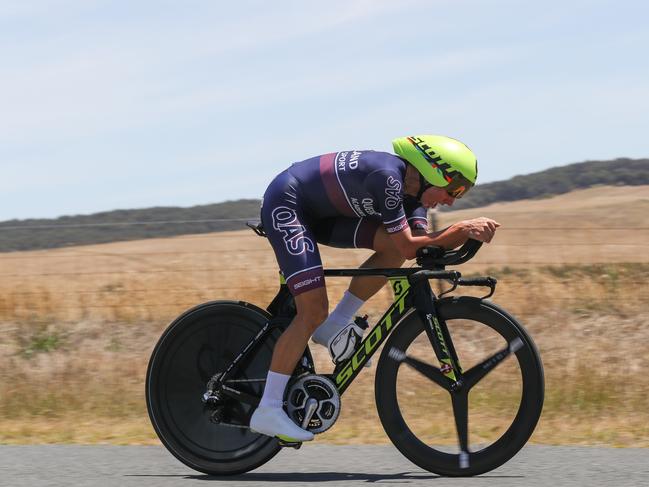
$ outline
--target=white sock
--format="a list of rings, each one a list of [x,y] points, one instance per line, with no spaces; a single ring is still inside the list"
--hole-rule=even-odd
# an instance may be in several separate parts
[[[287,383],[291,376],[270,371],[269,370],[267,377],[263,394],[259,404],[259,407],[281,408],[283,404],[283,399],[284,393]]]
[[[323,323],[318,327],[312,337],[313,341],[319,344],[326,346],[331,338],[337,334],[340,330],[352,322],[354,316],[364,303],[364,301],[354,295],[350,291],[346,291],[343,297],[336,307]]]

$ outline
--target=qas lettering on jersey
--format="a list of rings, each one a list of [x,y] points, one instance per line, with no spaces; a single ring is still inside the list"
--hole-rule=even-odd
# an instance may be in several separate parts
[[[293,255],[299,255],[305,252],[314,252],[315,248],[313,241],[309,238],[304,236],[305,230],[304,226],[299,223],[295,210],[284,206],[276,207],[272,212],[272,216],[273,228],[279,231],[283,234],[283,240],[288,251]]]
[[[392,210],[396,208],[400,205],[402,200],[401,193],[401,183],[390,175],[387,179],[385,192],[386,196],[385,203],[386,208]]]

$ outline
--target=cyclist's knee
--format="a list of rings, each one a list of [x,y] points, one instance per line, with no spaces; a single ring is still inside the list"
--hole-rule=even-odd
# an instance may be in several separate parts
[[[320,303],[316,305],[312,305],[298,309],[297,316],[300,320],[300,321],[308,323],[314,330],[327,318],[328,314],[328,303],[325,301],[324,303]]]
[[[373,242],[373,250],[380,253],[386,253],[386,254],[398,252],[398,250],[396,246],[393,242],[389,235],[384,228],[380,227],[376,231]]]
[[[405,262],[405,259],[389,235],[384,228],[378,228],[373,243],[373,249],[376,253],[391,259],[397,266]]]
[[[299,322],[304,324],[314,331],[328,316],[328,300],[325,287],[322,287],[306,292],[295,297],[297,311],[296,318]]]

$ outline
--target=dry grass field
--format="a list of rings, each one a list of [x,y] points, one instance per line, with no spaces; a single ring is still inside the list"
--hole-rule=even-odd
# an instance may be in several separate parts
[[[156,439],[145,413],[143,383],[148,357],[160,333],[177,314],[198,303],[216,299],[241,299],[265,306],[277,290],[277,274],[274,256],[266,241],[248,230],[29,252],[0,254],[0,443],[61,442],[154,443]],[[473,261],[460,269],[466,274],[488,273],[500,279],[493,300],[521,318],[540,348],[546,371],[546,407],[533,441],[544,443],[570,443],[649,446],[649,410],[645,404],[649,386],[649,308],[649,186],[639,187],[599,187],[546,199],[504,203],[440,215],[440,224],[485,215],[503,224],[492,244],[484,247]],[[331,442],[386,442],[373,405],[373,368],[364,372],[343,399],[343,414],[337,425],[320,439]],[[403,377],[404,394],[412,395],[412,422],[422,434],[438,441],[453,438],[454,433],[445,414],[429,412],[437,409],[422,380],[414,375]],[[475,394],[483,412],[470,418],[479,435],[488,436],[498,429],[506,412],[495,398]],[[321,248],[326,267],[358,266],[369,254],[364,251]],[[375,320],[391,300],[391,291],[384,289],[366,305],[366,310]],[[327,280],[332,306],[348,284],[343,277]],[[327,355],[313,347],[320,370],[329,370]]]

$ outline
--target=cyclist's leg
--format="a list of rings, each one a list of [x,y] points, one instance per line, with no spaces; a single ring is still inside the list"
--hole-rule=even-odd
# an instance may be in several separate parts
[[[295,300],[297,312],[291,323],[279,338],[275,346],[270,368],[273,372],[290,375],[294,369],[308,343],[309,339],[319,324],[326,319],[328,312],[328,301],[325,287],[320,287],[295,296]]]
[[[374,235],[380,222],[370,218],[361,218],[333,217],[335,218],[321,219],[314,227],[314,232],[318,242],[328,246],[340,248],[372,248]],[[359,335],[348,340],[345,336],[335,341],[343,347],[336,346],[332,348],[333,342],[343,329],[353,321],[354,316],[366,301],[347,290],[336,307],[323,323],[316,330],[312,337],[314,342],[329,348],[332,358],[336,362],[353,351],[353,341],[362,336],[363,332],[361,328],[349,330]]]
[[[318,242],[328,246],[343,248],[364,248],[376,251],[359,268],[400,267],[405,260],[390,238],[379,219],[371,218],[353,218],[339,217],[319,221],[314,233]],[[349,290],[354,296],[365,302],[386,284],[386,278],[378,276],[356,276],[351,281]]]
[[[269,435],[295,441],[307,441],[313,439],[313,434],[300,428],[290,420],[281,407],[286,384],[303,352],[313,331],[327,316],[328,304],[322,266],[315,238],[310,229],[300,203],[300,194],[295,190],[297,182],[285,171],[273,181],[264,195],[262,211],[262,219],[264,227],[288,286],[295,299],[297,312],[295,317],[276,343],[264,392],[259,407],[253,414],[250,425],[253,430]]]
[[[252,415],[250,425],[253,430],[272,436],[277,436],[287,441],[308,441],[313,439],[313,434],[297,426],[286,414],[282,408],[282,402],[286,386],[296,365],[302,354],[314,329],[326,318],[328,308],[326,287],[319,287],[295,296],[297,314],[290,324],[280,337],[275,346],[265,388],[259,407]]]
[[[286,414],[282,408],[284,394],[286,386],[296,365],[307,346],[309,338],[315,329],[327,317],[328,305],[326,288],[322,286],[305,292],[295,296],[295,300],[297,312],[293,320],[279,338],[274,348],[269,371],[263,395],[258,408],[251,418],[250,425],[253,430],[272,436],[277,436],[287,441],[308,441],[313,439],[313,434],[297,426]]]
[[[375,252],[359,268],[384,268],[399,267],[405,262],[405,258],[403,257],[382,225],[378,225],[375,232],[372,247]],[[371,297],[383,287],[387,281],[386,277],[378,276],[355,276],[351,281],[349,289],[352,294],[365,301]]]
[[[330,246],[342,248],[365,248],[376,250],[361,266],[361,268],[400,267],[404,261],[379,220],[371,218],[346,218],[340,217],[319,221],[315,232],[318,242]],[[346,329],[362,337],[363,331],[360,327],[354,327],[353,318],[365,301],[375,294],[386,282],[386,278],[369,276],[363,277],[357,276],[352,279],[348,290],[336,307],[313,335],[313,340],[318,344],[329,346],[334,341],[348,344],[359,339],[350,341],[345,337],[337,339],[341,332]],[[329,347],[334,359],[341,359],[353,352],[351,348],[346,351],[339,347]]]

